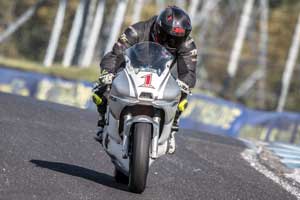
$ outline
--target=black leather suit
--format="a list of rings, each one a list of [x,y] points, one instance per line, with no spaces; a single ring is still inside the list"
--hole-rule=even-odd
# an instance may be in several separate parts
[[[155,16],[150,19],[146,21],[140,22],[128,27],[120,37],[113,47],[112,51],[106,54],[102,60],[100,64],[101,69],[107,71],[111,73],[116,73],[119,69],[121,65],[124,60],[122,54],[126,49],[135,44],[140,42],[147,41],[151,41],[155,42],[153,31],[154,26],[157,16]],[[177,68],[178,78],[185,83],[191,88],[194,88],[196,79],[195,74],[197,59],[197,49],[195,44],[192,38],[188,37],[184,43],[177,49],[167,48],[173,55],[176,59],[177,63]]]
[[[135,44],[141,42],[146,41],[150,41],[155,42],[153,31],[154,26],[157,16],[155,16],[150,19],[146,21],[140,22],[128,27],[120,37],[113,47],[112,51],[106,54],[103,58],[100,64],[100,68],[110,73],[116,73],[121,67],[124,60],[123,53],[126,49]],[[177,74],[179,79],[185,83],[192,89],[195,85],[196,79],[195,74],[197,59],[197,49],[195,44],[192,38],[188,37],[184,43],[180,47],[176,49],[166,47],[173,55],[176,59],[177,65]],[[103,97],[103,94],[106,90],[107,86],[105,85],[100,85],[94,88],[94,92],[99,96]],[[103,116],[106,112],[106,108],[107,100],[103,98],[103,103],[97,106],[99,114]],[[177,111],[175,116],[176,122],[182,112]],[[98,120],[98,126],[104,126],[104,120]],[[182,93],[181,100],[185,98],[188,94]]]

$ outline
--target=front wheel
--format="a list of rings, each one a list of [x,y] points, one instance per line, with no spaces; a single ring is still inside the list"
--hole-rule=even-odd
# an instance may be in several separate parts
[[[136,123],[134,127],[134,131],[132,135],[132,146],[130,160],[129,186],[129,190],[132,192],[138,193],[142,193],[144,190],[146,186],[149,164],[149,150],[150,146],[152,129],[152,125],[148,123]]]

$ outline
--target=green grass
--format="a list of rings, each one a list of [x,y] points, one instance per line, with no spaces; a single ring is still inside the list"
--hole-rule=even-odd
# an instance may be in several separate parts
[[[0,57],[0,66],[3,67],[15,69],[20,70],[33,72],[50,75],[63,78],[66,79],[79,80],[83,80],[93,82],[91,81],[96,81],[99,76],[99,67],[97,66],[92,66],[88,68],[80,68],[77,66],[72,66],[68,68],[66,68],[61,65],[55,64],[54,66],[50,67],[44,67],[42,63],[35,62],[27,60],[17,59],[6,58]]]

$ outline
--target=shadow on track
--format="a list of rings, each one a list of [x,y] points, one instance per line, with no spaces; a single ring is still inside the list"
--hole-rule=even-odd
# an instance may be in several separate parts
[[[127,187],[127,185],[123,185],[116,182],[112,176],[98,172],[82,167],[64,163],[39,160],[30,160],[30,162],[34,164],[38,167],[44,168],[59,172],[73,176],[74,176],[86,179],[105,186],[128,192]]]

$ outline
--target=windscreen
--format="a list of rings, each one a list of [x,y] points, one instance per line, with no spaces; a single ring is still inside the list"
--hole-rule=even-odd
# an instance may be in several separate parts
[[[141,71],[147,71],[157,73],[159,76],[163,72],[166,67],[166,63],[173,60],[173,57],[171,53],[166,49],[162,46],[156,43],[152,42],[143,42],[141,43],[135,44],[135,45],[129,48],[125,51],[125,54],[129,59],[134,70],[138,72]]]

